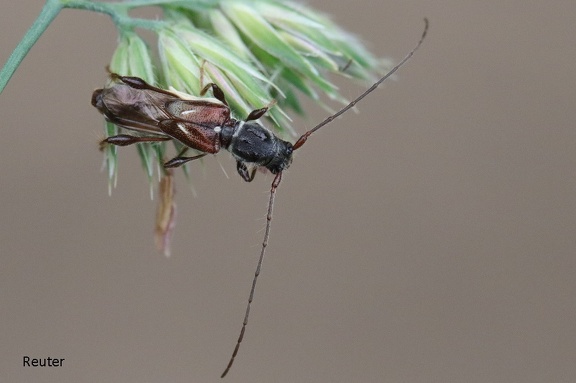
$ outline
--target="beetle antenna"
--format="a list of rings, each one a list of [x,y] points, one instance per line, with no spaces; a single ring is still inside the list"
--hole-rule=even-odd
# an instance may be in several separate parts
[[[253,279],[243,322],[241,330],[231,357],[226,368],[222,374],[221,378],[225,377],[231,368],[238,353],[240,345],[243,339],[248,321],[252,302],[254,297],[255,289],[258,277],[261,271],[262,264],[269,238],[275,195],[282,178],[282,172],[279,172],[275,177],[272,183],[270,191],[270,195],[266,220],[267,220],[264,237],[262,244],[261,251]]]
[[[352,108],[360,101],[368,95],[393,74],[410,59],[423,42],[427,34],[429,23],[428,19],[424,18],[425,25],[424,30],[419,41],[413,50],[404,57],[401,61],[369,88],[354,100],[337,112],[324,120],[313,128],[308,131],[299,138],[293,146],[293,150],[300,148],[314,132],[315,132]]]
[[[282,171],[275,176],[271,186],[267,215],[267,220],[264,237],[261,248],[261,252],[259,257],[250,292],[243,322],[234,350],[225,370],[220,377],[223,378],[228,374],[235,360],[245,333],[249,318],[251,306],[253,299],[258,278],[260,274],[265,253],[268,243],[272,218],[275,196],[278,187],[282,178]],[[393,74],[410,59],[423,42],[427,33],[429,22],[425,17],[425,27],[421,37],[415,48],[407,55],[398,64],[358,97],[336,113],[330,116],[300,137],[293,146],[294,150],[300,148],[312,134],[352,108],[360,101],[374,90],[383,82]]]

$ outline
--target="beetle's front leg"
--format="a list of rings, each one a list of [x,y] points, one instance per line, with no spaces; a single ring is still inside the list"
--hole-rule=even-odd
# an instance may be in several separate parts
[[[245,121],[250,121],[257,120],[263,116],[272,106],[276,104],[276,100],[272,100],[269,104],[262,108],[254,110],[249,114]]]
[[[250,171],[244,162],[238,161],[237,162],[237,170],[239,174],[246,182],[250,182],[254,179],[256,171],[256,167],[253,167]]]

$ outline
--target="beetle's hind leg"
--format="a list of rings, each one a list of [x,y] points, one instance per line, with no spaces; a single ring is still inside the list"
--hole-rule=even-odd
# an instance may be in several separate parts
[[[118,134],[120,135],[111,136],[106,138],[100,142],[100,149],[102,150],[105,145],[109,144],[119,146],[126,146],[138,143],[149,142],[159,142],[172,140],[172,137],[148,136],[136,136],[125,134]]]
[[[202,153],[198,155],[190,157],[183,157],[182,155],[187,149],[186,147],[186,149],[182,151],[179,155],[166,162],[162,165],[166,168],[172,168],[179,167],[183,165],[188,162],[198,159],[199,159],[207,155],[209,153]]]

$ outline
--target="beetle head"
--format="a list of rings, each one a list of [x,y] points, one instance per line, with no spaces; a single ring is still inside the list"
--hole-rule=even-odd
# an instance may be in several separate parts
[[[277,140],[278,150],[277,155],[273,158],[271,162],[266,165],[266,167],[272,174],[277,174],[288,168],[292,164],[293,145],[289,142],[282,140],[278,138]]]

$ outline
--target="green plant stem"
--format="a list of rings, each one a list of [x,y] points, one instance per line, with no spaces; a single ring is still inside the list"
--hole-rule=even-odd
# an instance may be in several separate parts
[[[48,0],[44,6],[39,16],[26,33],[18,45],[14,50],[6,63],[0,72],[0,93],[1,93],[19,65],[38,39],[58,14],[63,7],[60,1],[56,0]]]
[[[95,2],[88,0],[47,0],[39,15],[12,53],[4,66],[0,71],[0,95],[18,67],[32,47],[63,8],[69,8],[87,10],[106,14],[110,16],[121,33],[126,30],[135,28],[156,29],[162,26],[164,22],[160,21],[132,18],[128,16],[128,10],[132,8],[155,5],[165,3],[173,2],[175,0],[137,0],[132,2],[128,1],[120,3],[111,3]]]

